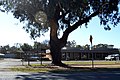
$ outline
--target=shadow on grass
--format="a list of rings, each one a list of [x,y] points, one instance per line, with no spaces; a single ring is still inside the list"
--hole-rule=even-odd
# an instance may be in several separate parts
[[[120,68],[93,68],[95,69],[80,67],[72,67],[70,68],[60,68],[51,70],[47,72],[29,73],[31,74],[27,75],[18,75],[17,74],[16,79],[25,80],[118,80],[120,77]]]

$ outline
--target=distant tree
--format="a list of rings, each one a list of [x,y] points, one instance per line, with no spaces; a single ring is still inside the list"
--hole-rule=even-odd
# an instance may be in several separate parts
[[[25,44],[21,45],[21,49],[24,51],[30,51],[34,48],[32,46],[27,43],[23,43]]]
[[[33,48],[36,50],[41,50],[41,43],[39,42],[34,42],[34,44]]]
[[[77,48],[81,48],[81,45],[76,45]]]
[[[90,45],[86,44],[83,48],[85,49],[83,50],[90,50]]]
[[[33,47],[27,43],[23,43],[25,44],[21,45],[21,48],[24,52],[24,54],[22,54],[22,61],[27,60],[28,61],[28,65],[30,65],[30,60],[29,59],[31,55],[31,52],[29,52],[33,50]]]
[[[0,51],[1,49],[1,53],[6,53],[7,51],[5,47],[3,46],[2,45]]]
[[[114,46],[115,45],[103,44],[98,44],[94,46],[96,47],[94,48],[109,48],[109,47],[113,48]]]
[[[8,45],[4,45],[6,46],[1,46],[1,53],[6,53],[10,52],[10,46]]]
[[[76,48],[79,48],[83,50],[83,46],[79,45],[76,45]]]
[[[66,46],[67,47],[76,47],[76,43],[74,39],[73,41],[67,41]]]
[[[120,21],[120,17],[119,12],[118,5],[120,2],[120,0],[2,0],[1,2],[0,0],[0,5],[2,5],[2,6],[1,10],[2,12],[4,7],[5,11],[10,11],[13,13],[14,17],[20,20],[20,22],[24,21],[26,24],[27,25],[23,28],[28,32],[30,33],[31,37],[35,39],[37,37],[38,37],[45,32],[46,32],[50,29],[50,47],[52,59],[52,63],[56,65],[62,65],[61,58],[61,48],[66,45],[69,34],[75,30],[79,27],[84,24],[87,25],[88,23],[93,17],[98,16],[100,20],[100,24],[106,26],[105,29],[105,30],[109,30],[111,29],[109,25],[110,22],[113,26],[116,26]],[[58,35],[61,30],[63,31],[63,33],[62,37],[59,38]],[[51,27],[49,28],[47,27]],[[26,22],[27,21],[29,22]]]
[[[11,47],[10,48],[10,52],[14,53],[18,51],[18,48],[14,46],[13,46]]]
[[[21,48],[19,47],[23,44],[19,43],[14,43],[14,46],[17,48]]]
[[[41,43],[44,44],[49,47],[49,40],[45,40]]]

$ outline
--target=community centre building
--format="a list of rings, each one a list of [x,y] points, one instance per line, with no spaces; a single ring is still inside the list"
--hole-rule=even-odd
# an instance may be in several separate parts
[[[62,60],[91,60],[92,58],[92,54],[93,56],[93,58],[96,60],[104,60],[106,56],[110,55],[111,54],[119,54],[120,52],[120,50],[115,48],[98,48],[91,50],[82,50],[79,48],[66,48],[68,47],[62,49]]]

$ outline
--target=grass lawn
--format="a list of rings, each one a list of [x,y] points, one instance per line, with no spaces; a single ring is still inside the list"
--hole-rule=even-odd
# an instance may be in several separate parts
[[[74,65],[91,65],[92,63],[92,61],[75,61],[77,62],[73,61],[67,61],[69,62],[64,62],[65,64]],[[120,62],[112,61],[93,61],[95,65],[113,65],[120,64]]]
[[[48,68],[39,68],[27,67],[13,67],[15,68],[10,68],[10,70],[14,71],[27,72],[47,72],[51,70]]]
[[[27,66],[19,67],[20,66],[16,67],[10,68],[12,71],[16,71],[27,72],[77,72],[75,71],[80,72],[87,71],[91,71],[91,68],[81,68],[71,69],[59,67],[53,66],[51,66],[47,64],[42,64],[44,65],[38,64],[31,64],[31,66]],[[63,63],[70,65],[90,65],[93,63],[90,61],[66,61]],[[94,65],[117,65],[115,64],[120,65],[120,63],[116,63],[116,61],[94,61]],[[105,70],[107,69],[102,69],[102,68],[100,69]]]

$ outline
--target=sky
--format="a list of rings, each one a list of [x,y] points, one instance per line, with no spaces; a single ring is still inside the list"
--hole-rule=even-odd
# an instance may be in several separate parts
[[[120,25],[119,25],[115,27],[110,27],[113,28],[109,31],[104,30],[104,27],[99,25],[99,19],[96,17],[94,17],[88,24],[87,28],[83,25],[71,33],[68,38],[68,41],[72,41],[75,40],[77,45],[83,45],[81,46],[88,44],[90,45],[90,41],[89,40],[91,34],[93,38],[93,45],[102,44],[114,45],[114,48],[120,48],[120,36],[119,38]],[[0,12],[0,46],[8,45],[9,44],[11,46],[15,45],[15,43],[22,43],[20,44],[27,43],[33,45],[34,41],[36,41],[41,42],[45,40],[49,40],[49,32],[44,35],[46,36],[42,36],[36,40],[33,40],[31,39],[29,34],[24,31],[26,30],[22,29],[23,25],[23,23],[19,23],[19,20],[15,19],[12,15],[11,13],[6,13]]]
[[[27,43],[31,45],[35,44],[34,43],[34,41],[41,41],[41,42],[45,40],[45,39],[49,39],[49,37],[48,33],[46,34],[44,35],[46,36],[41,36],[39,39],[35,40],[31,39],[29,34],[27,33],[26,32],[23,28],[24,24],[19,22],[19,20],[14,18],[12,14],[10,13],[4,13],[0,12],[0,46],[4,46],[10,44],[8,45],[13,46],[17,43],[24,44],[22,43]]]

